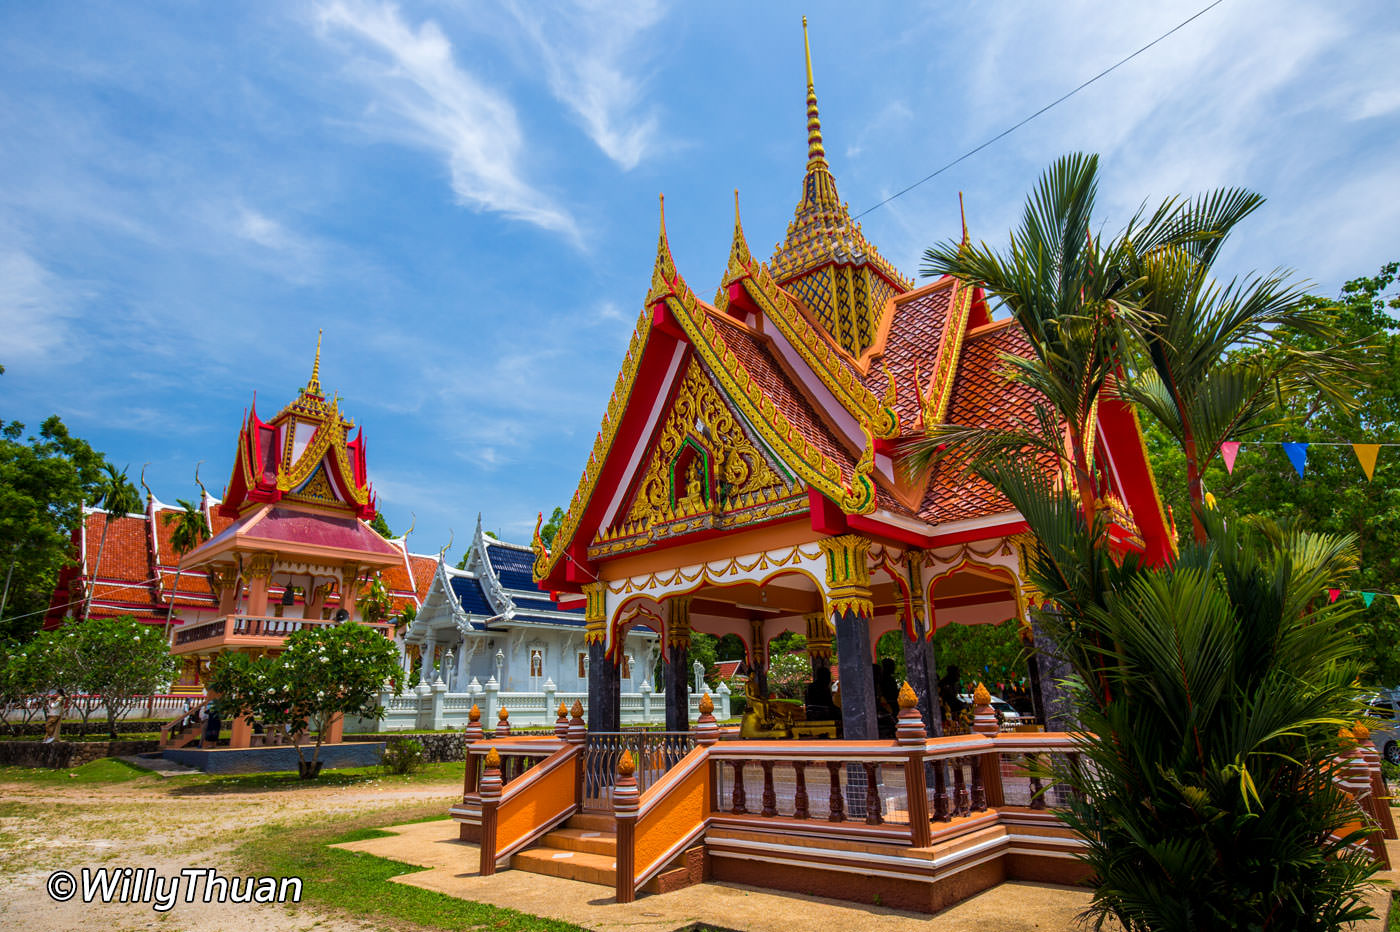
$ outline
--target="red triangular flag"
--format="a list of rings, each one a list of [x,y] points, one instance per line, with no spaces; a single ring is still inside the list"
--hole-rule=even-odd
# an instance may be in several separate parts
[[[1341,590],[1337,588],[1328,588],[1329,603],[1335,603],[1340,596]]]
[[[1227,469],[1227,473],[1232,474],[1238,451],[1241,444],[1240,442],[1229,441],[1221,444],[1221,455]]]

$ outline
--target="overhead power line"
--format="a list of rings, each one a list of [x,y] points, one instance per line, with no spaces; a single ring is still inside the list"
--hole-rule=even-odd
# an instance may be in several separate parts
[[[966,152],[924,177],[855,215],[856,220],[913,190],[1005,137],[1076,94],[1164,40],[1225,1],[1215,0],[1208,5],[1153,40],[1005,130]]]

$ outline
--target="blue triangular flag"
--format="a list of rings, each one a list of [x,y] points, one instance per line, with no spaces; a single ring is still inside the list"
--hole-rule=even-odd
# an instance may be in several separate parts
[[[1365,607],[1369,608],[1374,600],[1375,594],[1374,592],[1362,592],[1362,599]]]
[[[1305,471],[1307,451],[1309,444],[1302,442],[1282,442],[1282,447],[1292,463],[1299,477],[1303,477]]]

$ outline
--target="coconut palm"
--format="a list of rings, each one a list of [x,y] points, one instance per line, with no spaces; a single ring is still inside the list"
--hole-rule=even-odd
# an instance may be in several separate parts
[[[1244,521],[1227,526],[1214,511],[1202,514],[1207,541],[1188,544],[1172,566],[1146,567],[1131,558],[1118,562],[1110,555],[1102,517],[1088,525],[1073,495],[1025,464],[1009,463],[983,469],[1026,518],[1035,537],[1027,573],[1058,610],[1037,617],[1062,647],[1081,728],[1078,762],[1053,775],[1074,790],[1063,817],[1084,839],[1096,893],[1086,917],[1132,930],[1220,928],[1338,929],[1368,913],[1360,894],[1376,867],[1345,826],[1359,818],[1357,806],[1334,786],[1335,757],[1349,750],[1338,732],[1361,714],[1354,682],[1362,666],[1357,616],[1343,604],[1318,597],[1356,568],[1356,539]]]
[[[208,539],[211,534],[209,523],[202,508],[186,500],[178,499],[180,510],[166,514],[162,520],[168,526],[172,526],[171,537],[171,546],[179,558]],[[165,625],[166,635],[168,639],[178,587],[183,570],[177,561],[177,570],[171,592]]]
[[[138,493],[127,477],[127,467],[119,471],[110,463],[103,463],[105,474],[98,487],[98,502],[105,512],[97,559],[94,563],[83,614],[84,621],[90,616],[91,606],[107,538],[113,516],[120,517],[140,509],[141,501]]]

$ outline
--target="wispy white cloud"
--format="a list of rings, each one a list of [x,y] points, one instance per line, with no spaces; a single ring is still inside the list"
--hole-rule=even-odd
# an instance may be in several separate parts
[[[630,170],[659,148],[659,119],[654,109],[641,106],[643,80],[637,72],[647,58],[639,40],[665,16],[664,5],[656,0],[576,0],[567,4],[536,5],[513,1],[509,8],[538,51],[551,90],[555,97],[575,112],[590,138],[607,156],[625,170]]]
[[[26,252],[18,250],[0,251],[0,364],[13,368],[19,368],[44,359],[68,341],[69,300],[61,286],[45,268]]]
[[[453,190],[461,202],[471,207],[496,212],[578,240],[578,230],[571,214],[524,178],[522,163],[526,147],[515,108],[505,95],[491,88],[455,61],[452,44],[435,21],[427,20],[416,28],[406,21],[395,4],[336,0],[318,7],[318,21],[324,35],[351,38],[350,65],[374,95],[364,120],[375,132],[441,153],[446,158]]]

